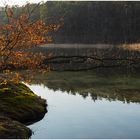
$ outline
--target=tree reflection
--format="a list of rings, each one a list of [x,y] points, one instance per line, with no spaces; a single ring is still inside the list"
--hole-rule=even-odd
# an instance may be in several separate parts
[[[75,95],[78,94],[85,98],[89,96],[91,97],[93,101],[100,100],[104,98],[105,99],[109,101],[121,101],[124,103],[132,103],[130,102],[136,103],[140,103],[140,76],[136,73],[129,72],[121,73],[117,72],[119,71],[112,70],[112,71],[108,69],[109,70],[103,71],[98,70],[94,71],[90,71],[72,72],[53,72],[41,74],[38,73],[34,78],[31,83],[32,84],[42,84],[50,89],[54,90],[55,91],[59,90],[63,92],[68,92],[66,93]]]

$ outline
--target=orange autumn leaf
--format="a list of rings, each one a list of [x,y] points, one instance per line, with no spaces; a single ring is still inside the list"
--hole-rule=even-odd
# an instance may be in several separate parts
[[[13,10],[10,8],[5,9],[7,13],[7,17],[9,20],[7,24],[2,24],[0,27],[0,70],[8,70],[22,68],[26,69],[33,70],[37,68],[44,68],[44,66],[42,63],[43,61],[46,57],[41,53],[36,52],[28,51],[27,50],[37,47],[42,44],[45,43],[52,42],[52,38],[50,35],[50,33],[55,31],[61,26],[57,25],[52,25],[44,23],[42,20],[31,21],[29,17],[25,14],[21,14],[18,18],[15,18]],[[18,82],[20,78],[21,80],[24,79],[21,75],[12,73],[7,71],[5,75],[1,76],[0,77],[0,81],[2,81],[8,77],[9,76],[12,81]]]
[[[11,8],[8,8],[7,13],[9,17],[12,17],[13,16],[13,12]]]

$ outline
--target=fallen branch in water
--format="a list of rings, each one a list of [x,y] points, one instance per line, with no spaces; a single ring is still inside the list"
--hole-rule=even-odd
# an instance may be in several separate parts
[[[81,62],[88,61],[90,62],[90,60],[94,60],[102,62],[107,60],[108,61],[131,61],[136,62],[134,61],[140,60],[139,56],[138,58],[101,58],[94,56],[52,56],[54,57],[47,58],[45,59],[45,63],[53,63],[62,62],[66,62],[66,63],[73,59],[78,60],[78,59],[82,59],[83,61]],[[59,60],[60,59],[62,60]]]

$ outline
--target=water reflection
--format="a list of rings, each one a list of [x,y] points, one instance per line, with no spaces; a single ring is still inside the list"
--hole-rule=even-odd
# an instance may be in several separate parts
[[[133,138],[140,138],[140,132],[139,134],[140,124],[140,105],[132,103],[128,104],[125,104],[120,101],[114,101],[110,102],[105,99],[93,101],[90,97],[86,97],[86,99],[82,98],[78,93],[74,95],[70,94],[67,94],[67,92],[61,92],[60,90],[54,91],[42,85],[31,85],[30,88],[38,95],[47,100],[48,104],[48,112],[42,120],[36,123],[29,126],[34,133],[31,138],[34,139],[53,139],[51,138],[58,139],[83,139],[104,138],[108,139],[113,138],[113,139],[120,138],[126,138],[124,139]]]
[[[109,101],[117,101],[115,100],[121,101],[125,103],[129,103],[131,102],[136,103],[140,103],[140,75],[137,73],[133,73],[129,71],[116,71],[113,69],[96,69],[98,70],[90,71],[70,72],[54,72],[46,73],[42,75],[41,74],[37,74],[32,82],[32,84],[42,84],[46,87],[53,90],[53,91],[57,91],[59,90],[66,93],[75,95],[78,94],[85,98],[89,96],[91,96],[92,100],[94,101],[105,98]]]
[[[34,134],[31,138],[36,139],[36,138],[41,139],[52,138],[63,139],[71,138],[69,139],[78,138],[101,138],[140,138],[140,132],[139,134],[140,124],[140,112],[139,108],[140,98],[140,79],[138,73],[126,72],[125,73],[121,71],[117,72],[113,69],[112,71],[108,69],[109,70],[102,70],[71,72],[53,72],[47,73],[43,75],[38,73],[34,78],[34,79],[29,87],[38,95],[47,100],[48,104],[48,112],[42,120],[34,124],[29,126],[33,130]]]

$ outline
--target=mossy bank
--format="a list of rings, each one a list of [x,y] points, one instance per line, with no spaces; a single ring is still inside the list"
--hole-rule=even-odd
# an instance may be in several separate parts
[[[30,129],[25,126],[25,124],[29,124],[38,121],[43,118],[46,112],[47,112],[46,107],[46,100],[42,99],[33,93],[26,85],[20,83],[18,84],[8,83],[6,84],[1,84],[0,87],[0,139],[5,138],[28,138],[30,137],[32,133]]]

